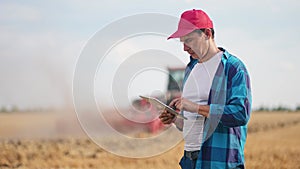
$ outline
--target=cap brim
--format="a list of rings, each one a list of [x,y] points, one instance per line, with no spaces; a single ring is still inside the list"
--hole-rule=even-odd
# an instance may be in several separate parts
[[[193,29],[182,29],[178,30],[170,36],[166,39],[168,40],[172,38],[179,38],[188,34],[194,31],[196,28],[191,28]]]

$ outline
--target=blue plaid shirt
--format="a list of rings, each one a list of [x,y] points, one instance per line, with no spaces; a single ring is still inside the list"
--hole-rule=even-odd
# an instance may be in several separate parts
[[[196,169],[219,169],[240,168],[244,168],[244,146],[246,141],[247,131],[247,123],[250,117],[252,97],[251,96],[250,82],[249,75],[244,64],[236,57],[228,53],[225,49],[220,48],[224,53],[213,80],[212,86],[210,90],[208,105],[210,105],[210,110],[209,117],[205,120],[203,141],[197,161]]]

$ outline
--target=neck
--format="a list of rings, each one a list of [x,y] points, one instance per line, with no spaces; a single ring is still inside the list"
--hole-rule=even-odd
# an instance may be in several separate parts
[[[209,44],[208,50],[206,54],[199,60],[199,63],[202,63],[207,61],[217,54],[219,51],[220,53],[220,51],[215,44],[216,43],[211,43],[213,44]]]

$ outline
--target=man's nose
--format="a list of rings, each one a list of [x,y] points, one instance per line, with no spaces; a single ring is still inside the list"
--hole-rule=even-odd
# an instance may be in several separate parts
[[[184,46],[184,51],[187,51],[191,48],[189,47],[188,47],[185,43]]]

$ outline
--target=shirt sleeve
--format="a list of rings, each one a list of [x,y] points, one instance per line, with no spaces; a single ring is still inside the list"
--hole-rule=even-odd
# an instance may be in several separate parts
[[[232,78],[232,79],[228,81],[226,87],[223,92],[223,95],[227,96],[225,97],[226,101],[224,105],[222,104],[211,104],[210,107],[210,114],[209,118],[214,117],[218,117],[218,118],[223,126],[232,127],[242,126],[247,124],[249,120],[250,115],[251,101],[250,80],[247,72],[243,70],[241,70],[235,74]]]

